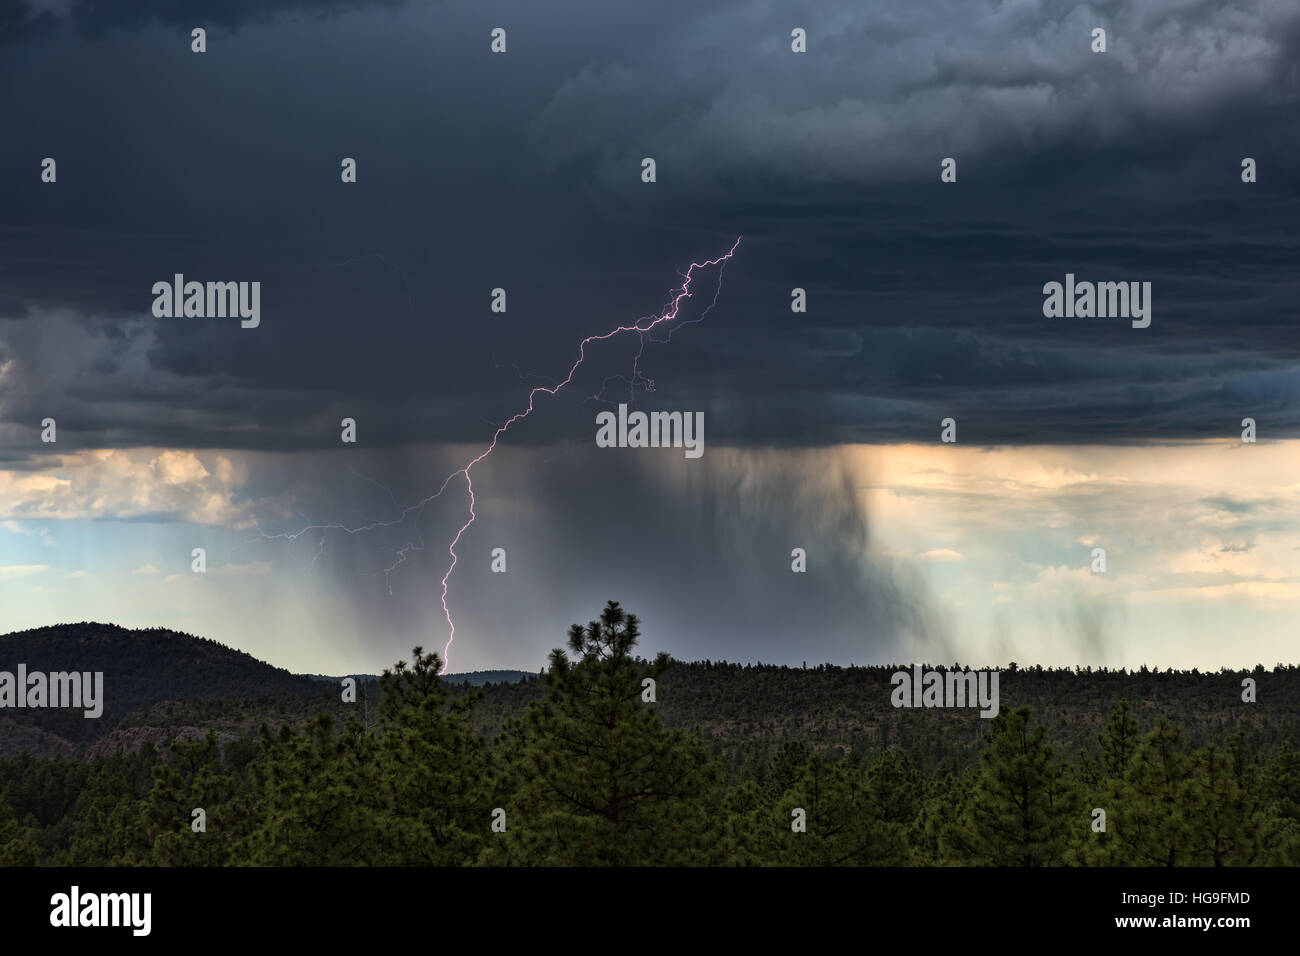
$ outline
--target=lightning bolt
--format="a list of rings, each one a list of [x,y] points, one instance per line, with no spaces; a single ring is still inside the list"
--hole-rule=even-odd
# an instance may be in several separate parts
[[[311,525],[296,532],[270,535],[257,529],[263,539],[295,540],[307,532],[340,530],[350,535],[401,524],[413,513],[417,518],[426,505],[441,496],[454,479],[463,475],[469,499],[469,516],[448,545],[449,565],[441,580],[441,602],[449,633],[444,649],[441,673],[447,673],[450,651],[456,637],[456,626],[448,601],[449,583],[458,563],[457,547],[465,533],[477,520],[476,501],[472,476],[474,467],[489,457],[509,429],[532,414],[540,395],[554,396],[570,384],[585,360],[587,346],[623,335],[636,334],[641,340],[633,361],[632,377],[614,376],[606,379],[593,399],[599,400],[610,380],[622,379],[634,394],[639,383],[648,391],[654,391],[654,381],[641,373],[640,364],[647,342],[667,343],[677,327],[700,323],[716,303],[721,290],[722,271],[737,249],[743,237],[738,237],[726,254],[711,260],[691,263],[684,273],[678,273],[684,281],[671,292],[667,303],[658,314],[641,318],[628,325],[619,325],[605,332],[587,336],[578,343],[578,355],[564,379],[547,386],[535,386],[530,389],[526,406],[497,427],[487,448],[464,466],[447,476],[438,491],[413,505],[400,506],[398,518],[355,527],[339,524]],[[696,271],[719,266],[718,284],[712,302],[697,318],[673,326],[684,299],[692,297],[691,287]],[[398,551],[398,561],[383,571],[386,581],[390,572],[403,563],[409,550],[423,550],[423,540],[419,546],[409,542]],[[658,330],[666,334],[658,339],[653,333]],[[320,554],[319,548],[312,565]]]

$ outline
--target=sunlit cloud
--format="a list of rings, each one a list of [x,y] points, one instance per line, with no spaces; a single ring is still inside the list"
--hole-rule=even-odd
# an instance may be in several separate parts
[[[171,449],[100,449],[31,460],[21,468],[0,469],[0,517],[6,519],[5,528],[16,525],[15,519],[69,520],[126,519],[151,516],[211,525],[239,524],[247,520],[248,506],[236,504],[233,497],[244,472],[228,454]]]

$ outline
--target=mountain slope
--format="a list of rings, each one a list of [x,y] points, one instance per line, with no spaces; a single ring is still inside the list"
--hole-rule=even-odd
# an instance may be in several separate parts
[[[293,695],[333,695],[334,688],[259,661],[250,655],[208,639],[164,629],[131,630],[108,624],[78,622],[0,635],[0,671],[14,672],[21,662],[29,672],[103,672],[103,713],[99,718],[87,719],[81,710],[42,708],[0,710],[0,755],[9,755],[26,747],[36,752],[79,750],[110,731],[127,715],[166,700]]]

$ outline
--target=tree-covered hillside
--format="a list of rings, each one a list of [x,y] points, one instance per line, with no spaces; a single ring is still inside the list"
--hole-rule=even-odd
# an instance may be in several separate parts
[[[13,755],[25,749],[35,753],[80,753],[119,725],[124,717],[161,701],[290,695],[330,696],[333,690],[214,641],[160,628],[131,630],[100,623],[77,623],[11,633],[0,637],[0,671],[14,672],[18,664],[25,664],[29,671],[103,673],[103,716],[87,720],[79,710],[46,708],[40,709],[0,710],[0,756]]]
[[[0,759],[0,865],[858,865],[1163,866],[1294,865],[1300,861],[1300,755],[1296,748],[1297,667],[1237,673],[1070,671],[1009,667],[1000,673],[999,714],[987,720],[970,708],[897,708],[891,701],[891,674],[903,667],[791,669],[637,657],[639,622],[611,601],[599,619],[574,628],[541,677],[478,687],[441,680],[439,658],[420,649],[350,697],[336,685],[277,672],[218,645],[159,637],[153,660],[135,657],[141,679],[177,665],[156,659],[175,647],[200,652],[228,668],[217,687],[262,690],[256,681],[282,682],[284,692],[209,697],[201,680],[184,686],[196,696],[156,698],[72,753]],[[1256,702],[1243,700],[1243,681],[1254,681]],[[112,650],[90,641],[102,661]]]

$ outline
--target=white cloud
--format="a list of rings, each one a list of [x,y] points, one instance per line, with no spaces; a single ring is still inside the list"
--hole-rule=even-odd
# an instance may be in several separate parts
[[[10,579],[30,576],[47,572],[50,570],[50,565],[16,565],[0,566],[0,580]]]
[[[964,560],[964,556],[959,552],[949,549],[936,549],[923,552],[917,556],[922,560],[933,562],[945,562],[960,561]]]
[[[1239,664],[1245,658],[1273,661],[1291,640],[1300,599],[1300,491],[1293,477],[1300,472],[1300,441],[1277,441],[1248,447],[1234,440],[1118,447],[1074,446],[1002,447],[864,446],[858,451],[876,550],[929,576],[940,567],[922,559],[935,541],[949,541],[964,558],[958,575],[943,575],[947,612],[961,622],[964,654],[984,636],[989,659],[1114,663],[1156,659]],[[1092,574],[1093,547],[1107,549],[1107,572]],[[1236,628],[1243,636],[1224,646],[1224,628]]]
[[[244,470],[223,453],[205,452],[203,456],[183,449],[98,449],[31,460],[40,467],[0,471],[0,514],[7,528],[15,518],[67,519],[117,519],[154,515],[211,525],[239,524],[247,519],[250,505],[234,503],[235,491],[245,478]]]

